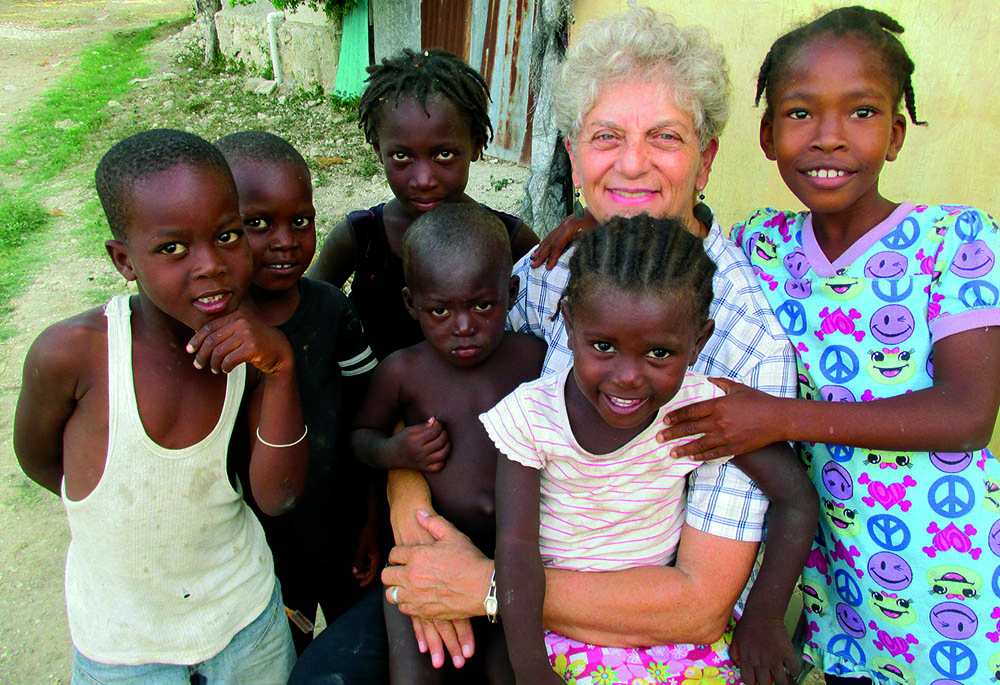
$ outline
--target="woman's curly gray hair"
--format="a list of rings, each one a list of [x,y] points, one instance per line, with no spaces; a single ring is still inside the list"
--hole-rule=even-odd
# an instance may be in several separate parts
[[[576,41],[568,49],[565,61],[558,68],[552,93],[557,125],[571,142],[575,142],[584,117],[596,104],[603,87],[633,77],[637,77],[661,83],[678,106],[692,113],[702,150],[722,133],[728,118],[731,88],[726,61],[722,50],[702,27],[679,28],[671,19],[648,8],[640,8],[589,23]]]

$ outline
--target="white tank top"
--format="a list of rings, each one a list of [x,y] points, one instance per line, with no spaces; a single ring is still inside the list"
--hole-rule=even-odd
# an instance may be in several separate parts
[[[75,647],[89,659],[108,664],[172,663],[194,665],[219,653],[236,633],[253,621],[267,607],[274,585],[273,561],[260,524],[244,502],[239,488],[232,488],[227,473],[227,449],[245,385],[245,364],[228,374],[225,401],[218,423],[207,437],[192,446],[175,450],[163,448],[148,437],[139,417],[133,383],[129,297],[117,296],[104,308],[108,322],[109,416],[107,457],[103,475],[94,490],[81,501],[68,500],[63,479],[62,498],[67,512],[71,536],[66,565],[65,590],[70,630]]]

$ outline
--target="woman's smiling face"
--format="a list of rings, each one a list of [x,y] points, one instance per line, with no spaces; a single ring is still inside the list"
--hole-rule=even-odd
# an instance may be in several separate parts
[[[693,215],[696,194],[706,185],[718,144],[715,139],[702,151],[692,114],[675,103],[672,96],[660,83],[645,78],[633,77],[604,87],[595,105],[584,117],[574,143],[568,145],[575,184],[581,188],[591,213],[602,223],[614,216],[633,216],[643,213],[656,217],[677,217],[690,229],[698,227]]]

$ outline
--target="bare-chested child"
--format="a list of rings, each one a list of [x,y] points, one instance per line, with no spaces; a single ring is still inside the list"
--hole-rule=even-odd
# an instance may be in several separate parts
[[[240,496],[246,484],[264,513],[277,516],[293,506],[302,489],[309,463],[292,351],[283,335],[237,311],[250,283],[252,264],[232,175],[221,153],[207,141],[182,131],[154,130],[134,135],[113,146],[97,166],[97,189],[114,237],[105,244],[116,269],[138,287],[138,295],[114,297],[105,307],[93,309],[51,326],[37,338],[27,356],[14,426],[15,452],[26,475],[63,498],[71,531],[65,582],[68,618],[74,646],[73,682],[186,682],[198,675],[209,682],[285,682],[295,656],[263,530]],[[245,431],[253,442],[248,484],[234,479],[227,455],[232,431]]]
[[[436,511],[452,521],[482,550],[495,549],[494,486],[498,454],[478,418],[518,385],[539,376],[546,344],[533,336],[504,331],[507,312],[519,287],[517,278],[511,276],[511,251],[504,226],[489,210],[474,204],[444,205],[418,218],[403,238],[403,261],[407,287],[402,291],[406,307],[422,328],[426,341],[394,353],[377,368],[368,393],[358,413],[351,439],[357,455],[372,466],[388,469],[414,469],[425,473]],[[472,621],[478,650],[459,672],[449,667],[436,672],[428,656],[419,653],[411,620],[389,602],[384,608],[390,643],[390,669],[393,683],[478,682],[513,682],[501,624]],[[401,419],[407,428],[393,435],[393,429]],[[488,676],[477,675],[485,667]]]

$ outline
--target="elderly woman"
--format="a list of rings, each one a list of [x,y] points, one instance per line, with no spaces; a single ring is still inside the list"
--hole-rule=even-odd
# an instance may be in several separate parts
[[[700,374],[730,377],[774,395],[794,397],[797,383],[793,351],[764,298],[749,262],[723,235],[712,211],[697,198],[706,185],[728,112],[729,81],[724,57],[701,30],[681,29],[649,10],[635,10],[592,26],[570,49],[553,90],[558,123],[566,138],[575,183],[597,221],[639,213],[680,218],[691,233],[703,238],[706,252],[717,265],[711,314],[716,329],[693,369]],[[647,566],[599,574],[546,569],[545,626],[585,643],[626,647],[683,643],[706,644],[718,640],[732,620],[734,605],[748,581],[762,534],[767,501],[750,480],[735,467],[706,463],[689,476],[686,520],[674,567]],[[403,612],[417,617],[418,641],[443,661],[442,639],[458,665],[462,660],[459,645],[470,648],[465,618],[484,614],[494,606],[489,601],[494,565],[443,519],[432,515],[426,484],[417,472],[395,472],[389,476],[392,519],[397,545],[383,574],[389,600],[398,603]],[[531,267],[527,257],[514,266],[522,287],[508,321],[514,329],[544,337],[549,344],[544,373],[557,373],[573,363],[558,302],[568,279],[568,251],[551,270]],[[790,568],[775,591],[790,591],[798,572]],[[767,563],[789,566],[785,559]]]

